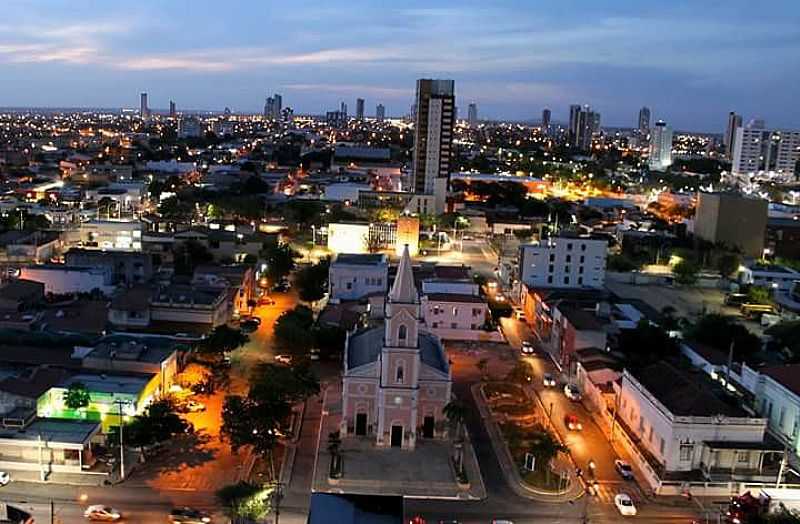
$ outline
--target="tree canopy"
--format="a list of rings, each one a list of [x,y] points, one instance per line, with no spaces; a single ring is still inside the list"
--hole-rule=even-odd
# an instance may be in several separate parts
[[[169,399],[160,399],[150,404],[142,415],[136,416],[125,428],[125,441],[133,446],[142,448],[168,440],[174,436],[186,432],[192,426],[176,413],[174,402]]]
[[[295,260],[301,256],[286,243],[278,243],[273,245],[269,245],[263,249],[261,254],[265,261],[266,265],[266,277],[274,284],[284,277],[290,274],[295,267]]]
[[[673,338],[661,327],[653,324],[646,320],[641,320],[634,329],[621,330],[618,339],[618,348],[625,356],[627,368],[640,369],[660,360],[672,357],[679,353],[679,347],[677,341]]]
[[[87,407],[90,402],[90,394],[86,386],[81,382],[73,382],[64,393],[64,404],[70,409],[76,410]]]
[[[325,257],[317,263],[303,267],[295,276],[295,283],[298,289],[300,299],[306,302],[312,302],[323,299],[327,291],[330,262],[330,257]]]
[[[672,271],[675,281],[680,284],[690,286],[696,284],[697,282],[700,269],[699,265],[692,261],[685,258],[673,266]]]
[[[226,325],[222,325],[217,327],[203,340],[198,344],[197,348],[200,353],[219,356],[237,349],[249,341],[249,337],[240,330],[232,328]]]
[[[689,331],[688,338],[712,347],[727,354],[732,342],[734,346],[734,358],[738,361],[745,361],[750,362],[754,354],[761,350],[761,342],[758,336],[752,333],[748,329],[733,318],[728,316],[713,313],[702,316]]]
[[[279,347],[287,350],[295,354],[305,355],[314,345],[314,334],[312,330],[314,321],[312,312],[307,306],[296,306],[294,309],[286,311],[278,317],[274,325],[274,334],[276,342]]]

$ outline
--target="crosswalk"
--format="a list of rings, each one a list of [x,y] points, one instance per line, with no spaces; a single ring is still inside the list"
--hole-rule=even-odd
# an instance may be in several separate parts
[[[635,506],[645,502],[644,496],[640,488],[634,482],[600,482],[597,487],[597,494],[593,497],[598,503],[609,504],[613,504],[615,496],[619,493],[625,493],[629,495]]]

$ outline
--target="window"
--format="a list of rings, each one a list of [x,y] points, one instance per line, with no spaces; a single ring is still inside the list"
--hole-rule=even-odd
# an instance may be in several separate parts
[[[579,266],[579,274],[583,274],[584,272],[584,266]]]
[[[654,434],[653,430],[653,426],[651,425],[649,428],[649,434],[648,439],[651,444],[653,443],[653,438]]]
[[[680,461],[685,462],[691,461],[693,453],[693,444],[680,444]]]
[[[453,307],[452,310],[452,316],[454,316],[454,317],[458,315],[458,311],[457,307]]]
[[[346,288],[347,290],[351,290],[352,288],[352,282],[347,282],[346,284]]]
[[[553,273],[554,271],[554,265],[550,264],[552,265],[549,265],[549,273]]]
[[[581,244],[581,251],[586,251],[587,248],[586,244]]]
[[[402,365],[398,365],[396,369],[396,383],[401,384],[403,384],[404,380],[404,370]]]
[[[458,329],[458,324],[456,322],[452,322],[451,325],[451,329]]]
[[[583,283],[583,277],[579,277],[578,280],[578,285],[582,285]]]
[[[585,262],[585,256],[581,255],[579,260],[581,264]]]
[[[564,284],[568,285],[570,281],[569,277],[567,276],[565,276],[564,279]]]
[[[479,308],[473,308],[472,311],[472,315],[473,317],[477,317],[481,315],[482,310]]]
[[[640,414],[639,421],[639,431],[642,435],[644,432],[645,424],[644,419],[645,418],[641,415]]]
[[[783,430],[786,409],[783,405],[780,409],[778,421],[778,427]]]
[[[407,336],[407,329],[405,325],[401,325],[398,330],[398,336],[399,340],[404,341],[406,340]]]
[[[555,254],[550,254],[549,256],[549,260],[550,262],[554,262],[555,260]]]
[[[438,322],[433,322],[432,324],[432,328],[434,329],[438,328]]]
[[[571,243],[567,243],[567,250],[570,251],[573,249],[573,244]]]
[[[565,261],[568,263],[572,262],[571,261],[571,255],[566,255],[566,257]]]
[[[440,313],[440,309],[438,305],[433,307],[433,314],[435,315],[439,315]]]
[[[570,267],[572,266],[565,266],[564,270],[566,274],[567,273],[570,273]]]
[[[548,284],[552,284],[553,282],[553,277],[552,275],[547,277],[547,282]]]
[[[737,454],[737,463],[741,464],[745,464],[749,463],[749,455],[750,455],[748,451],[738,451]]]
[[[663,437],[660,437],[660,445],[659,450],[660,448],[660,453],[663,457],[665,450],[665,441]]]

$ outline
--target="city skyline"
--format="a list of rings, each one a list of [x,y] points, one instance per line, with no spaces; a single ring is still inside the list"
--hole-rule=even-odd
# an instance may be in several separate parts
[[[765,12],[752,13],[745,2],[727,2],[724,8],[679,2],[668,7],[643,7],[633,2],[581,6],[581,18],[573,17],[577,8],[548,3],[524,9],[520,2],[502,2],[492,6],[408,3],[401,8],[376,7],[365,3],[336,7],[314,1],[299,11],[293,4],[240,1],[231,10],[187,9],[181,2],[163,6],[151,1],[95,9],[88,5],[58,1],[12,2],[5,4],[6,22],[0,26],[0,62],[6,80],[0,88],[0,107],[134,107],[136,93],[147,91],[153,108],[167,108],[170,98],[183,108],[261,113],[265,93],[280,92],[297,112],[319,114],[360,97],[384,104],[389,115],[406,115],[414,97],[414,80],[425,77],[455,79],[457,104],[478,103],[485,118],[521,120],[536,118],[545,106],[552,108],[554,120],[567,121],[570,103],[590,104],[604,115],[604,126],[636,126],[636,110],[645,104],[677,129],[722,132],[728,111],[764,118],[773,127],[796,127],[800,113],[784,86],[800,83],[800,36],[797,29],[800,7],[787,1]],[[58,85],[56,93],[46,87]]]

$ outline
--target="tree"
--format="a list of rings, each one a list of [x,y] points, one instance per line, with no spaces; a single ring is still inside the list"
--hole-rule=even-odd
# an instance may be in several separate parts
[[[240,330],[232,328],[226,325],[222,325],[215,328],[212,333],[199,343],[197,348],[200,353],[208,355],[220,356],[233,351],[244,345],[249,341],[249,337]]]
[[[641,320],[634,329],[621,330],[618,339],[618,348],[625,356],[629,369],[640,369],[655,362],[677,355],[680,351],[677,341],[671,337],[663,328],[653,324],[646,320]]]
[[[781,322],[770,327],[764,332],[772,338],[771,343],[773,347],[788,354],[786,356],[790,362],[800,362],[800,321],[792,321],[788,322]]]
[[[770,290],[768,288],[760,286],[750,286],[747,290],[747,299],[748,303],[755,304],[759,304],[768,305],[773,303],[773,302]]]
[[[285,312],[279,316],[274,325],[274,334],[277,345],[282,348],[286,349],[295,354],[304,355],[313,347],[314,339],[314,334],[312,330],[313,322],[313,313],[308,307],[302,306],[297,306],[293,309]]]
[[[761,343],[760,339],[732,317],[718,314],[706,314],[698,320],[696,324],[689,330],[688,338],[717,349],[727,355],[732,343],[734,348],[734,358],[738,361],[750,362],[753,355],[761,350]]]
[[[303,363],[291,367],[269,363],[262,363],[256,367],[251,378],[251,384],[249,394],[251,398],[262,404],[278,400],[290,403],[296,403],[319,393],[320,389],[319,381],[307,364]]]
[[[144,455],[144,448],[170,439],[176,435],[186,433],[192,426],[176,413],[174,402],[169,399],[160,399],[150,404],[142,415],[136,416],[125,428],[125,441],[132,446],[141,448]]]
[[[187,240],[176,244],[173,249],[175,275],[192,276],[196,267],[202,264],[208,263],[213,261],[213,256],[204,245],[194,240]]]
[[[456,430],[456,440],[463,440],[462,432],[463,425],[466,419],[467,414],[467,410],[464,404],[456,400],[452,400],[446,404],[443,409],[443,413],[450,424],[451,428]]]
[[[257,521],[266,517],[271,510],[270,502],[272,493],[270,489],[265,489],[260,485],[255,484],[244,481],[241,481],[236,484],[229,485],[219,489],[216,493],[216,498],[227,511],[228,515],[233,518],[241,518],[253,521]]]
[[[90,400],[90,394],[86,386],[81,382],[73,382],[64,393],[64,403],[66,407],[73,410],[77,410],[88,407]]]
[[[515,384],[524,385],[530,383],[532,375],[532,370],[531,366],[527,361],[519,360],[509,372],[506,377],[506,380]]]
[[[346,330],[338,326],[322,325],[318,325],[314,330],[314,347],[320,350],[320,358],[331,358],[339,354],[343,351],[346,338]]]
[[[267,267],[266,272],[267,278],[273,283],[277,282],[288,275],[295,267],[295,260],[301,256],[286,243],[279,242],[268,246],[262,250],[261,255],[264,259]]]
[[[676,283],[683,285],[690,286],[696,284],[700,268],[697,264],[689,260],[684,259],[679,262],[671,269]]]
[[[735,253],[726,253],[717,258],[717,268],[722,276],[726,278],[731,278],[737,271],[741,263],[741,257]]]
[[[544,464],[546,468],[545,471],[549,474],[551,461],[561,452],[567,452],[567,448],[563,445],[548,431],[543,430],[532,433],[529,442],[529,452],[535,457],[538,464]]]
[[[308,265],[299,271],[295,278],[295,283],[298,289],[300,299],[306,302],[314,302],[323,298],[327,292],[330,261],[330,257],[325,257],[315,264]]]

